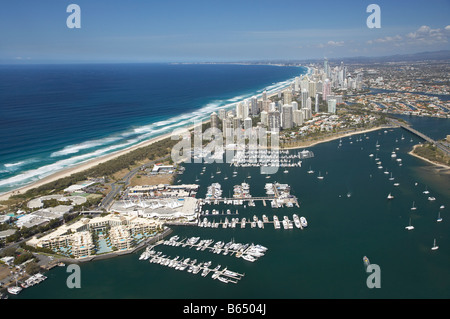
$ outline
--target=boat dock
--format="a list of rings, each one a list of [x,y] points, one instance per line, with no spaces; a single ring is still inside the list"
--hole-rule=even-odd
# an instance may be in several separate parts
[[[197,259],[185,258],[180,259],[179,255],[173,258],[163,254],[161,251],[155,251],[154,248],[161,244],[171,246],[194,248],[202,251],[206,249],[213,253],[227,255],[233,255],[238,258],[241,258],[249,262],[253,262],[264,255],[268,249],[262,245],[256,244],[248,244],[237,243],[233,241],[227,242],[219,241],[215,243],[212,239],[200,239],[200,237],[193,237],[180,239],[178,235],[176,235],[167,240],[162,240],[146,248],[144,252],[140,255],[139,260],[149,260],[150,263],[155,263],[182,271],[185,270],[190,273],[197,274],[201,272],[201,276],[205,277],[212,272],[211,279],[217,279],[225,283],[237,283],[245,275],[231,270],[226,267],[221,269],[221,264],[212,269],[210,268],[212,261],[197,263]]]
[[[210,268],[211,262],[202,262],[197,264],[197,259],[192,260],[189,258],[183,258],[179,261],[179,255],[174,258],[164,255],[160,256],[158,251],[159,256],[157,255],[152,257],[148,262],[158,264],[172,268],[182,271],[186,270],[188,272],[193,274],[197,274],[201,272],[202,277],[206,277],[210,272],[214,272],[211,277],[213,279],[217,279],[222,282],[226,283],[230,282],[236,284],[244,275],[228,269],[227,267],[221,268],[221,265],[217,265],[216,267],[212,269]]]
[[[275,214],[272,221],[264,214],[262,220],[255,215],[253,216],[251,220],[244,217],[242,219],[236,218],[230,218],[229,220],[227,216],[222,222],[222,219],[216,222],[215,220],[212,221],[205,217],[204,216],[202,221],[200,218],[197,224],[198,227],[219,228],[246,228],[248,225],[252,228],[257,228],[264,229],[266,225],[272,225],[276,229],[280,229],[282,225],[284,229],[293,229],[295,225],[297,228],[303,230],[307,225],[306,218],[302,217],[303,219],[303,224],[295,213],[293,216],[293,221],[290,220],[288,216],[284,216],[281,222]]]
[[[258,197],[253,197],[231,198],[225,198],[203,199],[199,199],[201,205],[217,205],[221,203],[225,204],[234,205],[245,205],[254,206],[254,202],[258,201],[262,201],[263,206],[267,206],[267,201],[272,202],[276,202],[276,206],[272,205],[272,208],[276,208],[281,207],[285,205],[288,207],[292,207],[294,206],[299,207],[298,199],[294,196],[286,197],[279,196],[278,194],[274,196]]]
[[[185,238],[179,241],[178,242],[179,236],[175,236],[170,239],[163,241],[164,245],[172,246],[176,246],[187,247],[190,249],[194,248],[197,250],[208,250],[213,253],[218,254],[228,255],[232,256],[234,254],[235,257],[244,259],[253,262],[264,255],[267,250],[267,248],[260,245],[236,243],[237,242],[231,241],[226,243],[222,241],[215,242],[211,239],[206,239],[200,240],[200,237],[195,237]]]

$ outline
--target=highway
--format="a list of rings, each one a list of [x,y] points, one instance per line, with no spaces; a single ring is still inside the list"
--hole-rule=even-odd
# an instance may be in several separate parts
[[[111,190],[104,198],[98,208],[102,208],[108,210],[112,204],[115,197],[121,190],[129,185],[130,181],[134,176],[137,172],[154,164],[158,162],[161,162],[169,158],[172,155],[168,155],[164,157],[147,163],[135,168],[129,172],[120,180],[109,184],[111,186]]]
[[[399,126],[404,129],[412,133],[430,143],[433,144],[447,155],[450,155],[450,148],[447,143],[439,142],[441,141],[436,141],[428,136],[412,128],[412,127],[401,122],[396,120],[390,119],[390,122],[395,125]]]

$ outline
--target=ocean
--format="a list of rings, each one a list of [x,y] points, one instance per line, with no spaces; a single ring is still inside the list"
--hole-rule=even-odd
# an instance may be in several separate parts
[[[2,103],[0,110],[0,135],[2,139],[0,150],[0,194],[29,184],[53,173],[104,155],[127,148],[145,140],[170,132],[178,127],[191,125],[196,121],[208,118],[211,113],[219,109],[232,107],[236,102],[262,93],[265,88],[270,93],[291,83],[294,77],[307,72],[306,67],[286,67],[263,65],[197,64],[74,64],[70,65],[0,65],[0,99]]]
[[[261,175],[258,167],[239,167],[237,177],[232,177],[233,168],[228,164],[185,164],[186,168],[178,183],[191,183],[199,176],[201,186],[197,197],[203,197],[208,185],[218,181],[222,186],[224,198],[233,192],[233,186],[246,181],[253,196],[264,196],[264,183],[277,181],[291,185],[291,193],[299,199],[300,208],[272,208],[259,202],[253,207],[227,205],[205,206],[204,209],[239,209],[239,218],[266,215],[272,220],[274,214],[281,220],[285,214],[291,219],[294,213],[306,217],[309,226],[304,229],[275,229],[270,225],[261,228],[202,228],[195,226],[173,226],[173,234],[181,237],[197,236],[204,239],[260,244],[268,248],[266,254],[253,263],[242,259],[193,249],[160,245],[155,249],[173,257],[196,259],[200,262],[212,260],[212,268],[218,265],[246,275],[236,284],[226,283],[211,279],[211,274],[206,277],[138,260],[141,251],[110,259],[81,264],[81,288],[70,289],[65,285],[69,274],[64,267],[56,267],[47,273],[47,280],[10,298],[27,299],[43,298],[56,299],[100,298],[173,299],[335,299],[446,299],[450,298],[450,215],[450,195],[449,178],[433,165],[407,154],[421,139],[400,128],[396,128],[345,137],[340,148],[338,139],[306,148],[314,153],[314,157],[303,160],[302,167],[289,168],[289,175],[281,169],[269,179]],[[443,119],[408,117],[413,126],[436,138],[443,138],[449,131],[450,121]],[[381,288],[369,288],[366,283],[369,276],[364,267],[363,256],[367,256],[372,264],[379,265]],[[410,218],[415,229],[410,231],[406,230]],[[439,223],[435,220],[440,210],[443,221]],[[377,168],[376,157],[382,162],[383,169]],[[431,250],[435,238],[439,249]],[[385,171],[389,171],[395,179],[391,181]],[[393,150],[398,154],[396,158],[390,157]],[[325,179],[317,179],[319,170]],[[390,192],[395,199],[386,200]],[[199,175],[204,165],[207,172]],[[314,174],[307,174],[308,169],[315,170]],[[429,195],[435,197],[435,201],[428,200]],[[410,209],[414,201],[417,210]],[[378,151],[375,146],[377,142],[381,145]],[[431,194],[422,193],[427,188]],[[222,174],[216,174],[219,167]]]

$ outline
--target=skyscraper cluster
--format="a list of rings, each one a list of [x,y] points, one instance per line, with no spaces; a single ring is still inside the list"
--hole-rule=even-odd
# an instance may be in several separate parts
[[[211,115],[211,125],[217,128],[221,120],[224,137],[238,130],[256,129],[263,126],[269,131],[278,131],[282,129],[291,129],[302,125],[311,119],[314,113],[320,113],[320,104],[325,105],[325,110],[321,111],[336,114],[336,106],[343,102],[342,95],[337,95],[332,91],[351,89],[357,89],[362,87],[362,73],[357,73],[352,78],[343,62],[336,66],[331,66],[326,58],[322,66],[314,67],[309,74],[295,77],[290,86],[270,97],[265,90],[259,98],[253,96],[237,103],[233,110],[221,110]],[[253,118],[261,116],[256,128],[253,128]]]

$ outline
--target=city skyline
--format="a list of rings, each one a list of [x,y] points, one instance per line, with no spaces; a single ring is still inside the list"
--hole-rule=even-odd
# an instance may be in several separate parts
[[[366,21],[370,14],[365,11],[371,2],[351,1],[337,2],[327,1],[318,3],[291,1],[276,2],[270,1],[220,2],[192,1],[188,2],[172,1],[161,3],[128,3],[80,0],[75,2],[81,9],[81,28],[69,29],[65,23],[71,12],[65,12],[69,3],[50,1],[24,4],[20,1],[3,5],[0,29],[5,30],[0,48],[0,64],[25,63],[132,62],[230,62],[250,60],[333,58],[360,56],[382,56],[449,49],[450,27],[448,20],[450,5],[447,1],[415,2],[398,1],[394,3],[385,1],[374,2],[381,7],[381,28],[368,28]]]

